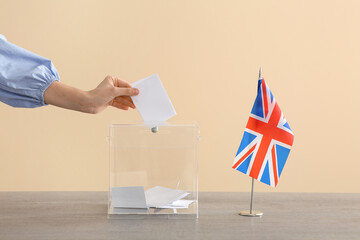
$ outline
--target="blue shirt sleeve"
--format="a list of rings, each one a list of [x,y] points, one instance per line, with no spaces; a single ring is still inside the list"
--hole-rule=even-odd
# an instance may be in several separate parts
[[[8,42],[4,36],[0,34],[0,101],[12,106],[17,107],[32,108],[46,105],[43,96],[44,92],[50,85],[55,80],[59,81],[60,79],[58,72],[50,60],[47,59]]]

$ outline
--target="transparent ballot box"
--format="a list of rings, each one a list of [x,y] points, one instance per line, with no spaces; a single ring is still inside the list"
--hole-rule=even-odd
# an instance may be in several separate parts
[[[110,182],[108,208],[108,218],[136,218],[153,217],[176,218],[198,218],[198,152],[199,130],[198,124],[191,124],[163,124],[153,128],[144,124],[110,124],[110,134],[109,138],[110,148]]]

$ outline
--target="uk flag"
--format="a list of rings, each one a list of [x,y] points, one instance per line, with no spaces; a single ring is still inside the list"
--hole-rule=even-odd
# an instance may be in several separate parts
[[[233,164],[233,168],[248,175],[253,178],[258,180],[271,186],[276,187],[293,143],[294,135],[269,88],[263,79],[259,79],[257,96],[254,104],[240,145]]]

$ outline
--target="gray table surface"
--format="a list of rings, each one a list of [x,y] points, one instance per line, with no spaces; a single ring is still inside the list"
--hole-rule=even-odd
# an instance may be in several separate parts
[[[199,220],[156,219],[122,220],[107,219],[107,193],[103,192],[0,192],[0,239],[8,240],[33,239],[139,239],[278,239],[327,239],[360,239],[360,194],[291,193],[255,193],[254,209],[263,211],[265,215],[261,218],[252,218],[237,216],[239,210],[247,209],[249,202],[249,193],[199,193]]]

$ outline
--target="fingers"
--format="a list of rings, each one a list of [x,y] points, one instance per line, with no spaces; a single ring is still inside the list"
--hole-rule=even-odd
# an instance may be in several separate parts
[[[126,96],[119,96],[121,97],[117,97],[113,100],[124,105],[130,107],[134,109],[136,108],[133,102],[130,97]]]
[[[115,98],[121,98],[126,99],[126,100],[131,102],[132,103],[133,103],[132,98],[129,96],[120,96]]]
[[[135,88],[132,88],[131,84],[130,83],[126,81],[116,77],[112,77],[113,81],[115,87],[119,88],[121,88],[117,90],[120,94],[117,96],[134,96],[139,94],[139,90]],[[119,90],[121,89],[125,89],[123,90]]]
[[[118,108],[118,109],[127,110],[129,109],[129,106],[127,106],[119,102],[115,101],[113,101],[111,105],[112,106]]]
[[[116,97],[123,96],[135,96],[139,94],[139,90],[135,88],[123,88],[117,87],[115,88],[116,93]]]
[[[131,84],[126,81],[116,77],[112,77],[115,88],[116,87],[130,88],[132,87]]]

